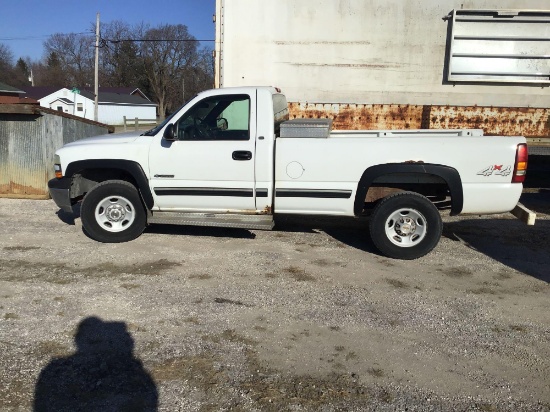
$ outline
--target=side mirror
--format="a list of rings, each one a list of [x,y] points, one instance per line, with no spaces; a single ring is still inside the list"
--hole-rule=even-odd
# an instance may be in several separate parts
[[[170,123],[171,124],[168,124],[164,131],[163,136],[164,139],[168,141],[173,141],[177,140],[174,124]]]
[[[220,130],[227,130],[228,128],[228,123],[227,119],[223,118],[218,118],[217,121],[217,128]]]

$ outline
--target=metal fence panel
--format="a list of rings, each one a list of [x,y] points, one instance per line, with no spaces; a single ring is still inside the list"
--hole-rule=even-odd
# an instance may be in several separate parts
[[[5,197],[34,198],[48,198],[47,181],[54,177],[53,168],[53,160],[55,151],[66,143],[84,138],[107,133],[107,128],[100,125],[83,123],[78,120],[66,118],[49,113],[42,113],[41,115],[29,114],[0,114],[0,196]]]

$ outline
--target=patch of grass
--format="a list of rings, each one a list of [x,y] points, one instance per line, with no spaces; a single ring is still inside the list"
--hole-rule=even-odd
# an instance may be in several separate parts
[[[502,271],[501,271],[493,277],[496,279],[499,280],[505,280],[510,279],[512,278],[512,274],[509,272],[504,270]]]
[[[488,287],[484,286],[476,289],[471,289],[467,291],[470,292],[470,293],[478,295],[485,294],[492,295],[496,295],[497,293],[496,291]]]
[[[383,266],[388,267],[394,267],[395,265],[396,264],[391,261],[386,259],[384,259],[380,260],[380,262]]]
[[[384,372],[382,369],[378,368],[371,368],[366,371],[372,376],[379,378],[384,376]]]
[[[487,403],[483,403],[483,404],[478,405],[480,411],[487,412],[497,412],[498,410],[495,406]]]
[[[378,398],[381,402],[388,403],[388,404],[392,402],[394,398],[394,397],[391,393],[386,390],[382,390],[378,395]]]
[[[45,341],[40,341],[36,347],[33,352],[41,358],[61,357],[70,355],[70,351],[68,347],[58,342],[51,340],[47,340]]]
[[[450,268],[440,269],[441,272],[450,277],[456,278],[460,278],[469,277],[473,275],[473,273],[470,269],[462,267],[454,267]]]
[[[240,389],[247,393],[254,405],[253,409],[269,411],[316,410],[323,410],[329,405],[334,406],[336,410],[363,410],[369,397],[368,389],[363,386],[349,374],[339,372],[346,367],[338,362],[333,364],[334,371],[326,377],[321,377],[304,374],[296,376],[282,375],[265,367],[258,357],[257,353],[250,349],[246,349],[247,365],[251,375],[240,385]]]
[[[32,246],[10,246],[8,247],[4,247],[3,250],[10,251],[27,251],[40,249],[40,247]]]
[[[323,267],[346,267],[347,265],[346,263],[338,261],[333,261],[326,259],[318,259],[312,262],[312,263],[318,266]]]
[[[70,283],[79,278],[102,278],[119,276],[123,274],[127,274],[151,276],[156,276],[161,274],[165,271],[182,265],[179,263],[170,261],[163,259],[156,261],[139,264],[129,265],[117,265],[110,263],[102,263],[95,266],[80,268],[77,266],[64,263],[55,263],[31,262],[23,260],[14,260],[0,259],[0,280],[13,281],[26,281],[38,279],[46,282],[63,285]],[[14,269],[17,269],[17,275],[12,274]]]
[[[200,388],[208,392],[215,388],[216,384],[220,384],[227,380],[225,373],[216,371],[215,364],[218,361],[212,353],[206,352],[199,355],[192,356],[176,357],[165,360],[154,365],[151,369],[151,373],[155,381],[159,382],[176,380],[181,381],[189,381]]]
[[[271,278],[271,279],[279,277],[276,275],[278,274],[272,273],[268,273],[264,276],[266,276],[266,278]]]
[[[353,360],[358,358],[358,356],[355,352],[351,351],[352,352],[347,353],[345,359],[347,361]]]
[[[390,326],[395,327],[403,325],[403,322],[399,319],[390,319],[388,322]]]
[[[312,276],[306,273],[305,270],[295,266],[291,266],[284,269],[284,272],[288,274],[295,280],[300,282],[305,281],[316,281],[316,279]]]
[[[385,278],[386,282],[392,286],[399,289],[405,289],[409,288],[409,284],[408,284],[405,282],[397,279],[389,278]]]
[[[4,315],[4,319],[7,320],[17,320],[21,318],[17,315],[18,314],[13,313],[7,313]]]
[[[137,284],[127,283],[123,284],[122,284],[119,286],[128,290],[137,289],[137,288],[141,288],[141,285]]]
[[[255,345],[257,342],[253,340],[241,335],[234,330],[232,329],[226,329],[220,336],[221,338],[227,341],[239,343],[246,345]]]
[[[517,332],[525,333],[528,331],[527,327],[526,327],[522,325],[510,325],[510,330]]]
[[[240,301],[233,300],[224,298],[215,298],[214,301],[219,304],[228,304],[240,306],[252,307],[253,305],[246,304]]]
[[[207,274],[194,274],[189,276],[189,279],[195,279],[204,280],[211,279],[212,277],[211,275]]]
[[[196,317],[189,317],[184,319],[184,322],[189,323],[196,324],[194,325],[199,325],[200,323],[198,318]]]

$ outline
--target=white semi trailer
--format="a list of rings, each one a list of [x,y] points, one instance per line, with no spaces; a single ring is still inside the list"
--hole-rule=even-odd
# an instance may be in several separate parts
[[[529,137],[546,138],[550,136],[550,55],[550,8],[547,0],[373,0],[369,1],[341,0],[216,0],[216,86],[224,87],[268,84],[282,88],[287,95],[291,118],[329,117],[333,119],[335,129],[483,129],[485,135],[522,135]]]

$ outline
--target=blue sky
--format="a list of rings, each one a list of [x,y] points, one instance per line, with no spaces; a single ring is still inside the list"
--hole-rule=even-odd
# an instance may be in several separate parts
[[[43,42],[53,33],[80,33],[88,31],[96,19],[96,13],[100,12],[100,21],[105,23],[115,20],[120,20],[132,24],[144,22],[154,26],[161,24],[183,24],[187,26],[191,35],[200,40],[213,40],[215,36],[215,29],[212,17],[215,12],[215,0],[69,0],[65,1],[43,0],[0,0],[0,42],[10,47],[15,59],[28,56],[34,61],[43,57]],[[214,42],[202,43],[214,47]]]

